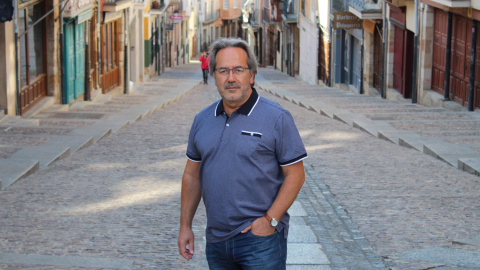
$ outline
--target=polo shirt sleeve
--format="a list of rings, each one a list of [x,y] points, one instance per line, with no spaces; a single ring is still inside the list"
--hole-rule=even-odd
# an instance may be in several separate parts
[[[191,127],[188,140],[188,144],[187,148],[186,157],[190,160],[194,162],[201,162],[201,156],[195,144],[195,136],[197,129],[198,124],[196,116],[195,119]]]
[[[276,150],[277,156],[280,166],[287,166],[298,162],[308,157],[307,153],[297,128],[294,122],[293,118],[289,112],[285,110],[280,116],[276,124],[277,133],[277,137]]]

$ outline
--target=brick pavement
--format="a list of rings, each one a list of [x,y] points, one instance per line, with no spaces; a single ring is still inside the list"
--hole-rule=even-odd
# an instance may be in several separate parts
[[[199,241],[194,260],[187,264],[177,253],[176,240],[178,228],[181,177],[185,163],[186,140],[193,116],[213,99],[202,91],[191,91],[188,104],[176,102],[127,127],[89,147],[55,163],[16,183],[0,194],[0,253],[32,254],[49,255],[55,262],[54,256],[73,256],[79,258],[103,258],[124,259],[134,261],[131,269],[204,269],[202,260],[203,248],[201,241],[205,219],[203,207],[198,210],[194,229]],[[0,265],[0,269],[86,269],[78,267],[11,265]]]
[[[123,128],[66,158],[59,160],[9,187],[0,193],[0,261],[7,261],[5,255],[20,254],[45,255],[40,258],[21,257],[24,263],[0,264],[0,269],[95,269],[107,267],[93,267],[85,262],[106,263],[101,259],[109,259],[122,269],[206,269],[201,241],[205,219],[202,206],[194,222],[197,239],[196,257],[192,262],[186,263],[176,253],[180,180],[185,160],[186,137],[194,114],[217,98],[214,87],[201,85],[178,102],[174,102]],[[261,95],[273,99],[292,112],[310,156],[306,161],[307,181],[297,200],[307,213],[302,219],[313,231],[329,261],[329,265],[320,265],[304,269],[367,269],[382,268],[381,256],[391,269],[423,269],[436,267],[444,264],[407,259],[398,255],[403,252],[426,247],[444,247],[478,251],[475,245],[458,246],[451,242],[457,239],[480,235],[479,178],[456,169],[430,156],[374,137],[365,132],[260,90]],[[48,267],[25,262],[41,260],[45,260]],[[63,120],[62,125],[72,122],[78,125],[78,119]],[[66,260],[79,257],[83,262],[72,261],[68,267]],[[44,121],[51,123],[52,118],[45,116]],[[153,83],[146,92],[155,90]]]
[[[480,194],[476,191],[480,190],[480,179],[476,176],[459,170],[435,158],[417,151],[394,144],[389,141],[379,139],[366,132],[307,109],[293,99],[289,102],[279,96],[272,98],[291,111],[299,128],[310,158],[306,160],[307,167],[314,176],[312,181],[319,186],[325,185],[324,192],[331,193],[371,245],[376,255],[383,257],[390,269],[429,269],[443,264],[414,261],[398,257],[400,252],[429,247],[443,247],[479,251],[480,247],[473,245],[462,246],[453,244],[456,239],[471,238],[480,235]],[[279,89],[272,86],[276,82],[278,87],[282,88],[280,76],[275,76],[272,85],[265,86],[274,92]],[[305,199],[310,200],[315,194],[310,191],[301,191],[306,194],[311,193]],[[299,81],[295,89],[301,90],[304,84]],[[402,105],[387,101],[390,107]],[[328,248],[325,253],[331,257],[336,254],[329,254]],[[274,96],[266,92],[261,93],[267,96]],[[344,269],[355,269],[351,265]],[[337,243],[344,244],[340,239]]]

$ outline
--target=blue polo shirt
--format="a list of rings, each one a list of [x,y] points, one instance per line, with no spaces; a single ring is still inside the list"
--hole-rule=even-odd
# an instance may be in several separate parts
[[[206,238],[208,242],[214,243],[226,240],[234,236],[250,225],[256,219],[263,216],[271,206],[279,191],[284,179],[283,171],[281,167],[293,164],[306,158],[307,154],[304,146],[291,114],[276,103],[261,96],[253,89],[252,94],[245,104],[228,117],[224,110],[222,100],[218,101],[202,110],[195,118],[190,131],[186,157],[195,162],[200,162],[200,181],[202,196],[206,209],[207,217]],[[280,221],[276,231],[284,231],[285,237],[288,233],[288,226],[289,216],[287,212]]]

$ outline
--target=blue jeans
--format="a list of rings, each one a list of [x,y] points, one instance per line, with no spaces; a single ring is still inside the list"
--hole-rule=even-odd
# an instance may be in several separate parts
[[[264,237],[256,236],[249,231],[244,234],[241,233],[228,240],[217,243],[207,243],[206,248],[206,254],[209,268],[213,270],[230,270],[234,269],[251,270],[282,270],[286,269],[287,246],[287,241],[282,233],[276,232],[272,235]]]
[[[208,69],[202,69],[203,79],[205,83],[208,81]]]

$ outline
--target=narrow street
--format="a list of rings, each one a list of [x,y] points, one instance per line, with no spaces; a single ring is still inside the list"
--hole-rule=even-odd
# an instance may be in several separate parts
[[[207,85],[200,84],[201,72],[197,64],[189,64],[169,71],[148,83],[131,96],[140,106],[159,89],[166,84],[165,94],[186,92],[181,83],[190,80],[199,82],[184,95],[105,136],[93,134],[95,141],[63,158],[47,164],[41,164],[39,170],[24,178],[14,181],[0,193],[0,269],[80,269],[208,269],[204,256],[204,239],[205,214],[203,207],[199,208],[194,223],[196,244],[194,260],[187,262],[177,253],[177,239],[180,204],[181,178],[186,160],[185,155],[189,129],[196,113],[219,98],[212,77]],[[376,137],[343,121],[338,121],[264,89],[278,90],[274,84],[295,79],[268,69],[259,69],[258,93],[277,102],[292,113],[309,155],[305,162],[307,180],[292,209],[292,224],[287,262],[289,270],[310,269],[480,269],[480,178],[427,154]],[[37,114],[51,125],[55,120],[52,114]],[[81,122],[86,126],[92,124],[101,127],[103,119]],[[114,112],[104,117],[106,121],[119,112]],[[70,119],[74,123],[81,124],[77,119]],[[297,88],[303,89],[299,82]]]

